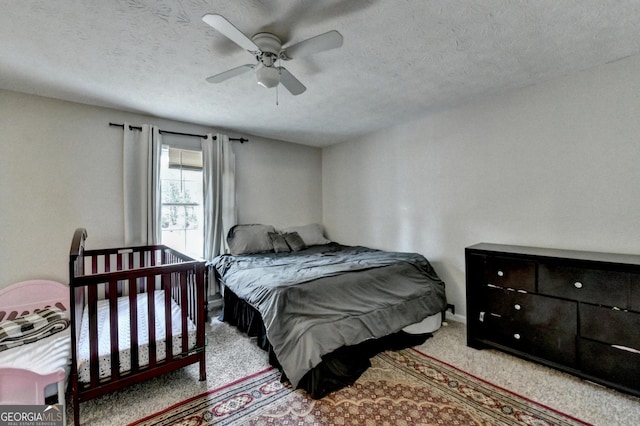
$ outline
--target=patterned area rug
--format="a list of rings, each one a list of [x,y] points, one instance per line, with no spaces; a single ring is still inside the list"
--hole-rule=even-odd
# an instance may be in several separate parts
[[[586,423],[507,391],[412,349],[382,353],[371,359],[372,365],[353,385],[331,394],[320,400],[313,400],[303,391],[295,391],[280,382],[280,376],[276,369],[268,369],[226,386],[192,398],[132,424],[137,425],[323,425],[528,425],[585,425]]]

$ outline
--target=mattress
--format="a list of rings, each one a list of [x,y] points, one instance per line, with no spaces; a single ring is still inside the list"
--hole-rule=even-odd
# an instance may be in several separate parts
[[[71,361],[71,352],[70,327],[65,330],[42,339],[35,342],[23,345],[0,352],[0,367],[11,368],[19,368],[26,369],[44,375],[52,373],[63,367],[66,375],[68,379]],[[54,383],[49,385],[45,388],[45,398],[57,394],[57,384]]]
[[[97,307],[99,378],[111,377],[111,355],[109,309],[109,300],[100,300]],[[129,321],[130,310],[128,296],[124,296],[117,299],[118,324],[118,338],[120,373],[131,370],[131,333]],[[147,293],[141,293],[137,295],[138,329],[138,343],[139,363],[141,367],[149,364],[149,330]],[[78,346],[78,376],[80,382],[86,383],[90,382],[90,352],[89,345],[88,312],[86,306],[83,313],[81,331]],[[156,359],[160,361],[166,358],[166,344],[164,290],[154,291],[155,309]],[[176,356],[182,352],[181,308],[171,298],[172,350],[172,355]],[[188,348],[193,349],[196,344],[196,326],[189,318],[187,322],[188,342]]]
[[[442,323],[442,313],[438,313],[433,315],[432,315],[417,323],[415,323],[404,328],[403,327],[403,331],[410,334],[421,334],[432,333],[436,331],[441,327]]]
[[[293,253],[265,253],[246,255],[224,255],[216,257],[213,262],[220,279],[228,289],[259,312],[266,330],[266,334],[281,367],[294,388],[307,373],[322,362],[323,357],[344,346],[352,346],[396,333],[409,325],[423,321],[428,316],[439,314],[447,307],[444,284],[425,257],[416,253],[389,252],[360,246],[346,246],[334,243],[318,245]]]

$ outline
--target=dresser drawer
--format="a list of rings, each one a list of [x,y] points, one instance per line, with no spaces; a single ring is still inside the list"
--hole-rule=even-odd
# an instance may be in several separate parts
[[[629,309],[640,312],[640,274],[630,274],[630,288]]]
[[[578,358],[579,368],[585,373],[606,381],[610,384],[621,385],[631,390],[636,392],[640,391],[640,354],[619,349],[606,344],[584,339],[578,339]]]
[[[485,283],[497,286],[508,288],[518,289],[530,292],[535,292],[536,268],[536,264],[532,262],[506,258],[494,257],[488,257],[485,262],[484,269],[484,275]]]
[[[483,338],[505,346],[565,365],[572,365],[575,361],[575,357],[577,329],[577,303],[548,297],[497,288],[488,287],[484,292],[484,308],[479,315],[480,332]]]
[[[640,350],[640,314],[636,313],[617,310],[592,305],[580,304],[579,309],[580,336],[605,343],[624,346]]]
[[[492,314],[485,314],[480,329],[483,338],[506,347],[560,364],[571,366],[575,365],[576,343],[576,332],[575,321],[562,329],[554,329],[532,326],[522,322],[512,321],[506,318],[496,316]]]
[[[533,327],[543,327],[548,329],[563,330],[573,335],[577,334],[576,316],[577,312],[577,303],[528,293],[522,293],[511,290],[487,287],[484,293],[484,309],[488,315],[504,318],[514,324],[526,324]]]
[[[538,269],[539,274],[538,287],[538,293],[591,303],[626,308],[628,303],[627,297],[630,275],[624,272],[553,265],[549,264],[539,264]]]

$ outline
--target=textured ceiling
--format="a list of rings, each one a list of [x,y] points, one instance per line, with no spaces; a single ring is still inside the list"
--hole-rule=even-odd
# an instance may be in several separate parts
[[[0,0],[0,88],[164,117],[254,135],[319,146],[332,144],[428,114],[432,111],[511,88],[528,85],[640,53],[640,0],[347,0],[262,0],[207,1],[203,0]],[[258,86],[251,72],[219,84],[206,83],[206,77],[252,61],[252,56],[203,22],[201,18],[206,13],[220,13],[248,36],[260,31],[270,31],[282,38],[285,46],[334,29],[344,35],[343,47],[283,63],[308,89],[299,96]]]

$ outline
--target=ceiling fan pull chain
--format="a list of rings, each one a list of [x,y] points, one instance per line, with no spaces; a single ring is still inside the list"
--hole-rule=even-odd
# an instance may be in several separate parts
[[[279,106],[279,93],[278,88],[280,84],[279,84],[275,86],[276,92],[276,106]],[[278,69],[279,79],[281,76],[281,70],[279,66]],[[280,60],[278,60],[279,65],[280,64]]]

